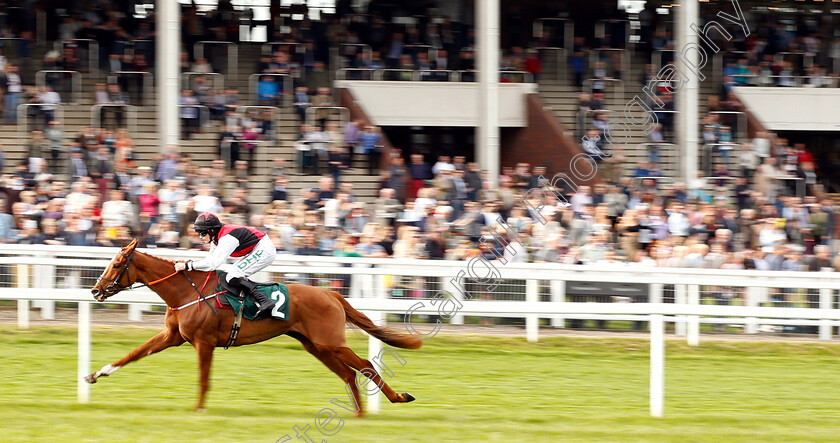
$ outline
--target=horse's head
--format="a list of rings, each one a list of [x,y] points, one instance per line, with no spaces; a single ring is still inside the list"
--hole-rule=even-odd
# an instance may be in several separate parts
[[[96,301],[102,302],[109,297],[129,288],[135,281],[136,275],[130,270],[132,261],[138,241],[135,238],[131,243],[122,249],[112,260],[108,266],[97,280],[91,292]]]

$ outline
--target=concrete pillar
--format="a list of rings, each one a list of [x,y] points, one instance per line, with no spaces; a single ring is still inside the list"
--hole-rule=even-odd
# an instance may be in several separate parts
[[[683,161],[683,178],[688,186],[696,176],[698,165],[699,115],[698,107],[700,78],[690,69],[684,69],[686,64],[698,65],[698,52],[692,49],[698,47],[698,37],[690,28],[691,23],[698,23],[698,1],[684,1],[676,8],[677,12],[676,20],[677,30],[677,53],[675,57],[684,66],[679,66],[688,77],[688,81],[675,96],[678,112],[677,116],[678,142]]]
[[[179,59],[181,50],[180,33],[180,4],[175,1],[158,1],[155,6],[156,14],[156,27],[157,31],[156,42],[157,81],[158,129],[159,145],[162,153],[167,145],[179,145],[180,127],[180,115],[178,106],[180,94],[179,81]]]
[[[479,95],[480,111],[479,124],[476,130],[475,142],[476,156],[480,168],[489,171],[488,179],[497,185],[500,172],[500,142],[498,122],[499,111],[498,107],[499,49],[499,0],[476,0],[477,42],[477,63],[479,83]]]

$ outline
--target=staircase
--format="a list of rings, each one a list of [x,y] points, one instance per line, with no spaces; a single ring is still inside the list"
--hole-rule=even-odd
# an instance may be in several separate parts
[[[588,91],[587,84],[581,89],[572,84],[571,75],[557,75],[554,63],[546,64],[544,60],[542,73],[539,80],[539,94],[544,103],[551,108],[556,119],[572,136],[578,143],[587,128],[591,128],[593,113],[587,115],[585,128],[579,128],[577,120],[578,98],[583,89]],[[630,58],[630,66],[623,72],[623,95],[615,82],[608,83],[603,105],[607,119],[621,121],[625,120],[623,115],[625,106],[636,95],[643,96],[641,80],[645,65],[650,62],[644,55],[634,53]],[[623,146],[624,163],[623,174],[629,175],[639,162],[649,160],[650,156],[649,147],[643,144],[650,142],[649,136],[643,132],[642,127],[630,126],[631,131],[629,142]],[[673,129],[665,133],[665,141],[675,144],[660,147],[658,163],[667,177],[671,177],[675,181],[682,181],[681,151],[676,144],[676,134]],[[715,83],[714,76],[710,76],[701,85],[699,93],[699,115],[702,119],[708,111],[708,97],[716,93],[719,85]],[[730,172],[734,171],[739,153],[737,148],[731,152],[730,165]],[[701,139],[698,149],[698,165],[703,165],[703,148]],[[712,165],[722,161],[719,153],[715,153]],[[746,140],[734,140],[740,144]],[[560,69],[567,69],[562,63]],[[674,98],[679,99],[678,92]]]

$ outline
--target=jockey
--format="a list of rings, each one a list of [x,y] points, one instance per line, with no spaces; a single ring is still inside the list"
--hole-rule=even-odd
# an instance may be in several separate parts
[[[211,243],[209,254],[206,258],[196,261],[176,262],[175,271],[189,270],[210,271],[218,269],[228,257],[239,258],[234,264],[234,269],[227,273],[223,286],[231,292],[238,295],[242,292],[249,294],[255,299],[258,308],[257,317],[269,311],[274,307],[275,303],[258,290],[255,284],[246,278],[260,271],[272,263],[276,255],[276,249],[268,236],[254,228],[230,224],[223,224],[216,214],[205,212],[197,217],[194,224],[194,229],[202,240]]]

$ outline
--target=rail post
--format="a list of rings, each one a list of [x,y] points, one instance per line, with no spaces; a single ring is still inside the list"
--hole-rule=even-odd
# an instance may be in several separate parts
[[[755,307],[759,306],[759,298],[760,296],[759,291],[761,288],[751,286],[747,288],[746,293],[746,305],[750,307]],[[750,334],[756,334],[758,331],[758,319],[755,317],[747,317],[745,325],[745,333]]]
[[[819,309],[831,309],[832,290],[827,288],[823,288],[819,290]],[[819,328],[819,338],[822,340],[830,340],[832,335],[832,329],[830,320],[821,318]]]
[[[33,265],[35,286],[39,288],[51,289],[55,287],[55,266],[45,265]],[[50,320],[55,319],[55,302],[48,300],[38,300],[32,302],[32,306],[40,309],[40,313],[41,319]],[[43,252],[37,252],[34,256],[41,258],[49,258],[50,254]]]
[[[363,389],[359,389],[369,395],[368,404],[368,409],[371,414],[376,414],[380,412],[381,394],[381,390],[377,387],[373,392]],[[372,282],[375,286],[374,291],[374,297],[377,299],[387,299],[385,279],[386,275],[370,275]],[[382,350],[382,344],[380,340],[369,334],[368,347],[368,360],[373,362]],[[385,326],[386,314],[379,310],[365,312],[373,323],[379,326]],[[361,373],[357,373],[356,380],[360,380],[364,377]],[[370,387],[370,380],[365,380],[368,384]]]
[[[550,298],[551,302],[566,302],[565,291],[566,282],[563,280],[551,280],[550,284],[551,290]],[[555,315],[551,317],[551,325],[556,328],[565,328],[565,318],[560,315]]]
[[[687,333],[686,316],[682,315],[677,315],[675,321],[675,335],[680,336],[685,336]],[[687,304],[687,290],[686,285],[675,285],[675,304]]]
[[[77,377],[77,387],[78,403],[83,404],[89,403],[90,399],[90,385],[84,380],[85,376],[89,374],[91,354],[91,303],[87,301],[80,301],[78,304],[78,354]]]
[[[699,345],[699,335],[700,331],[699,322],[699,316],[695,315],[687,316],[688,320],[687,325],[687,344],[690,346],[695,346]],[[700,290],[699,285],[688,285],[688,304],[695,305],[700,305]]]
[[[457,276],[451,278],[443,277],[447,279],[444,284],[445,290],[449,292],[458,302],[462,302],[465,300],[464,295],[453,283]],[[455,325],[464,325],[464,315],[457,312],[450,320],[450,324]],[[465,282],[463,281],[457,282],[463,286]]]
[[[652,417],[661,418],[664,414],[664,319],[662,314],[652,314],[650,317],[650,412]]]
[[[526,330],[527,340],[530,342],[537,342],[539,337],[539,316],[535,313],[528,313],[526,316]],[[539,280],[533,279],[528,279],[526,282],[526,302],[535,303],[539,301]]]
[[[24,330],[29,329],[30,317],[30,305],[28,300],[18,299],[17,306],[18,328]],[[28,265],[22,264],[16,265],[17,271],[17,280],[16,284],[18,288],[27,288],[29,280],[29,270]]]

